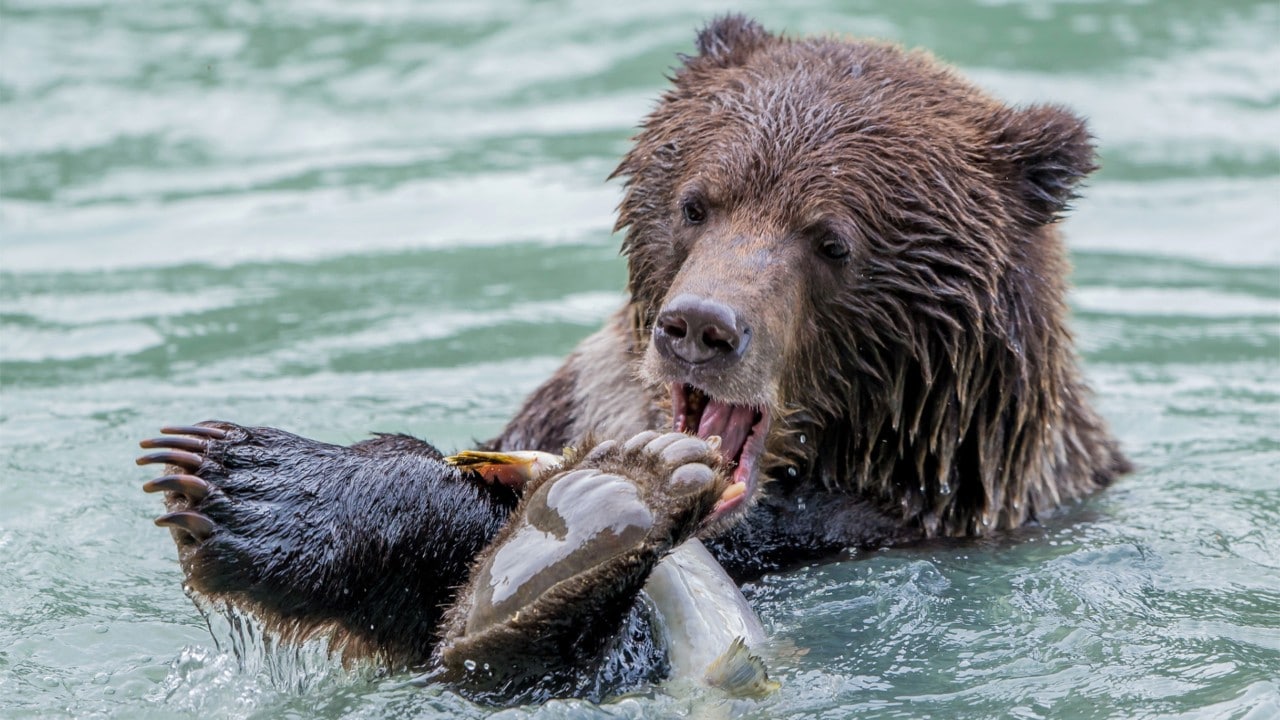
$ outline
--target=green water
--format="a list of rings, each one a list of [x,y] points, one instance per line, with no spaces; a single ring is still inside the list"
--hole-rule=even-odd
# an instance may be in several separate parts
[[[443,717],[488,715],[448,692],[348,674],[313,655],[295,661],[258,650],[243,671],[182,594],[172,541],[150,523],[160,503],[138,489],[151,474],[132,466],[137,441],[163,424],[221,417],[348,443],[370,430],[413,432],[451,448],[494,433],[530,389],[619,302],[625,270],[610,229],[619,187],[603,183],[696,25],[727,7],[695,2],[386,2],[197,0],[3,0],[0,16],[0,717]],[[1091,118],[1105,162],[1066,227],[1073,253],[1076,334],[1101,407],[1142,471],[1017,540],[893,550],[764,580],[747,588],[771,634],[803,651],[773,662],[784,689],[745,713],[761,717],[1277,717],[1280,713],[1280,9],[1275,2],[806,1],[739,5],[773,28],[877,35],[929,47],[1008,100],[1067,102]],[[704,700],[656,691],[598,708],[577,701],[511,711],[500,717],[700,716]]]

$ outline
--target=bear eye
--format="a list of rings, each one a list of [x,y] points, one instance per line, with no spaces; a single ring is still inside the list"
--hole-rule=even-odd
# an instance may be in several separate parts
[[[686,198],[681,205],[682,214],[686,222],[692,225],[697,225],[703,223],[707,217],[707,210],[704,202],[699,198]]]
[[[850,252],[847,242],[841,237],[835,233],[830,231],[823,231],[817,234],[816,244],[818,252],[824,257],[833,261],[841,261],[846,260]]]

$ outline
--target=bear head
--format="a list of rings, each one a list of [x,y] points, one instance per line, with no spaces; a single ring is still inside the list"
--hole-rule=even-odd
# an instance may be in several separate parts
[[[739,15],[717,19],[698,35],[696,55],[686,56],[616,172],[627,180],[618,220],[628,261],[632,312],[645,380],[669,388],[676,428],[720,436],[754,495],[757,475],[804,477],[862,492],[933,534],[980,533],[984,527],[1020,525],[1037,511],[1092,489],[1124,462],[1085,403],[1065,320],[1065,253],[1054,225],[1095,163],[1093,143],[1083,120],[1058,105],[1009,108],[930,56],[879,42],[777,36]],[[1084,460],[1063,458],[1084,445]]]

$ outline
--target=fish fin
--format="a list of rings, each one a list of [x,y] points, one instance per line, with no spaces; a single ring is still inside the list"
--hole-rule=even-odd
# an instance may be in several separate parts
[[[476,450],[464,450],[444,458],[444,462],[455,467],[464,468],[494,464],[520,464],[527,461],[510,453],[480,451]]]
[[[563,458],[548,453],[533,451],[491,452],[472,450],[466,450],[444,458],[444,462],[465,472],[475,473],[490,483],[497,483],[518,489],[560,466],[563,462]]]
[[[779,689],[781,684],[770,679],[764,663],[760,657],[751,654],[743,638],[739,637],[732,642],[727,650],[709,665],[704,674],[704,678],[708,685],[718,688],[734,696],[743,697],[762,698]]]

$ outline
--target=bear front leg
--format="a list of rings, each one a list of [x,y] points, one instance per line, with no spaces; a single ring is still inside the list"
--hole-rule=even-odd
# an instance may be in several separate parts
[[[662,435],[647,431],[623,443],[605,442],[555,476],[532,485],[508,525],[477,560],[470,581],[449,613],[439,655],[442,677],[480,694],[518,695],[535,686],[541,694],[553,694],[577,672],[599,666],[601,650],[618,635],[653,567],[671,550],[695,533],[714,509],[729,484],[714,442],[678,433]]]
[[[245,609],[260,619],[271,633],[285,640],[302,641],[316,634],[332,633],[331,646],[346,657],[375,656],[394,666],[422,665],[432,656],[443,611],[465,579],[471,561],[500,529],[514,503],[499,502],[489,488],[465,479],[428,444],[401,436],[387,436],[350,447],[321,443],[272,428],[250,428],[218,421],[164,429],[164,436],[141,442],[143,448],[160,450],[138,459],[139,464],[166,464],[166,474],[143,485],[148,492],[165,492],[166,513],[156,523],[171,528],[188,587],[199,596]]]

